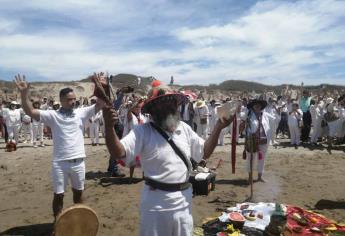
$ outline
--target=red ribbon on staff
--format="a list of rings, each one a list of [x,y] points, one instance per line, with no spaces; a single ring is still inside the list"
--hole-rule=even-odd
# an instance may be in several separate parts
[[[232,125],[233,125],[232,130],[231,153],[232,172],[234,175],[235,173],[236,157],[236,144],[237,128],[237,120],[236,113],[234,114]]]

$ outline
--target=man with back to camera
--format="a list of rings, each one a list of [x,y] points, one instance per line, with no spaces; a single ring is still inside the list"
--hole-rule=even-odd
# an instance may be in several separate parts
[[[95,105],[83,108],[74,109],[76,101],[76,96],[74,92],[71,88],[65,88],[61,90],[59,94],[61,106],[58,110],[40,110],[33,108],[29,98],[29,84],[25,81],[25,77],[18,74],[15,81],[16,85],[20,92],[24,111],[31,117],[36,120],[42,122],[51,128],[53,136],[54,152],[53,151],[52,172],[54,193],[53,204],[53,211],[55,219],[62,212],[63,204],[64,192],[67,186],[69,176],[72,184],[73,200],[74,203],[82,203],[82,194],[84,189],[85,175],[85,165],[84,158],[86,157],[85,153],[83,133],[84,125],[87,120],[98,112],[103,107],[104,103],[102,100],[98,99]]]

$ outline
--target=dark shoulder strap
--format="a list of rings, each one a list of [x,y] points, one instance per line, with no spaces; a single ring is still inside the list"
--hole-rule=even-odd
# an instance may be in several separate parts
[[[169,137],[167,133],[158,126],[152,122],[150,122],[151,126],[155,128],[163,137],[171,146],[175,152],[182,160],[186,166],[188,171],[190,171],[190,167],[189,166],[186,158],[182,152],[176,145],[173,141],[171,137]]]

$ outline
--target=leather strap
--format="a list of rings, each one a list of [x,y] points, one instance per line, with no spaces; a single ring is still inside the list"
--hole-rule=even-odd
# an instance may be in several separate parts
[[[182,191],[187,189],[191,187],[191,185],[189,182],[181,183],[165,183],[159,182],[155,180],[145,177],[145,183],[154,189],[160,189],[158,190],[173,192],[178,191]]]
[[[188,162],[186,158],[182,152],[176,145],[173,141],[172,138],[167,135],[167,133],[158,126],[152,122],[150,122],[151,126],[155,128],[163,137],[171,146],[175,152],[182,160],[186,166],[189,173],[190,169],[190,165],[188,165]]]

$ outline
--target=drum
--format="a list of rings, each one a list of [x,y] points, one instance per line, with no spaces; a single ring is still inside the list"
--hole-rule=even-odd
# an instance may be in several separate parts
[[[96,236],[98,231],[99,225],[99,221],[97,215],[94,210],[87,206],[82,204],[77,204],[62,211],[62,212],[57,218],[54,228],[55,236],[64,236],[68,235],[79,236]]]

